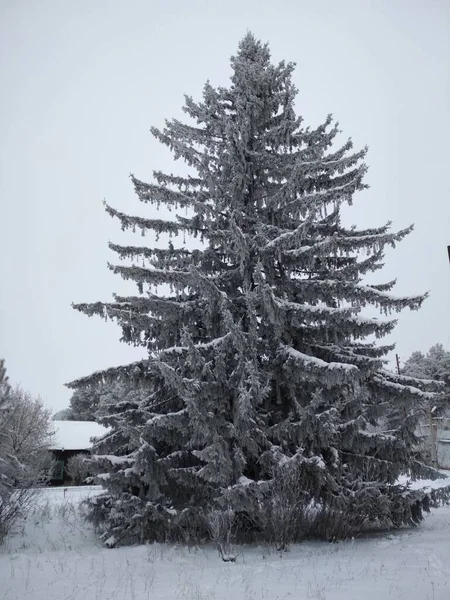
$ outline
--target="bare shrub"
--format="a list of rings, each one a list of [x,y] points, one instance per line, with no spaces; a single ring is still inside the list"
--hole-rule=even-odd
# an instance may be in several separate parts
[[[277,550],[284,551],[293,543],[299,541],[307,536],[310,509],[301,486],[297,473],[277,469],[273,477],[273,482],[269,492],[262,498],[259,504],[259,521],[264,538],[270,543],[274,544]]]
[[[314,511],[310,513],[309,532],[308,537],[313,537],[332,542],[347,539],[353,537],[363,530],[365,519],[350,510],[341,509],[323,505],[321,506],[316,506]]]
[[[286,551],[290,545],[311,538],[335,541],[352,537],[363,530],[367,525],[367,513],[352,499],[333,498],[319,500],[315,500],[305,486],[305,478],[295,470],[285,470],[281,467],[274,471],[271,486],[258,502],[258,520],[262,538],[269,543],[274,545],[278,551]]]
[[[210,510],[207,514],[206,519],[211,539],[214,542],[221,557],[224,562],[235,562],[238,556],[234,543],[236,536],[236,518],[235,511],[229,507],[225,509],[218,508]]]
[[[19,518],[20,517],[26,515],[34,505],[39,494],[39,488],[23,488],[15,490],[10,496],[0,496],[0,544],[3,542],[8,533],[10,533]]]
[[[72,480],[75,485],[80,485],[88,478],[89,474],[89,459],[85,455],[81,454],[76,454],[68,459],[66,471],[69,476]]]
[[[187,544],[188,548],[198,546],[205,542],[209,536],[209,527],[204,514],[203,510],[190,507],[183,510],[171,521],[167,536],[167,542]]]

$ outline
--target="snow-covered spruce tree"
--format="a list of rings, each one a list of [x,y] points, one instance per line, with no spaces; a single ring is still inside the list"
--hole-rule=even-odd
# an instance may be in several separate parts
[[[54,414],[53,420],[86,421],[94,421],[96,412],[99,406],[101,397],[110,392],[113,386],[106,384],[96,385],[88,388],[80,388],[75,390],[69,402],[69,407],[61,410]]]
[[[414,351],[411,355],[405,362],[401,370],[405,374],[423,379],[431,379],[443,382],[446,386],[450,388],[450,351],[445,350],[442,344],[438,343],[431,347],[425,355],[419,351]]]
[[[401,370],[402,374],[412,377],[427,380],[429,379],[441,382],[441,394],[431,402],[437,407],[439,413],[443,414],[448,417],[450,416],[450,351],[445,350],[442,344],[438,343],[431,347],[426,354],[416,350],[405,362]]]
[[[104,391],[104,386],[97,386],[93,388],[75,390],[70,400],[68,409],[67,420],[82,421],[88,421],[95,420],[95,413],[98,407],[101,395]]]
[[[366,274],[381,268],[385,245],[395,246],[412,228],[392,233],[388,225],[362,231],[342,225],[339,208],[364,187],[366,149],[353,153],[351,141],[332,151],[338,129],[330,117],[316,129],[305,128],[294,110],[293,63],[272,65],[268,48],[248,33],[231,61],[232,75],[229,89],[205,84],[202,103],[186,97],[184,110],[197,124],[168,121],[164,130],[152,129],[152,134],[190,167],[190,175],[178,176],[155,172],[153,184],[131,177],[141,203],[187,210],[170,220],[129,216],[107,205],[107,213],[121,222],[123,228],[169,235],[177,240],[188,234],[204,242],[195,250],[170,242],[166,248],[109,244],[121,259],[130,259],[132,264],[110,265],[111,271],[137,283],[139,296],[115,297],[114,303],[76,304],[79,311],[116,320],[121,325],[124,342],[142,346],[149,354],[145,360],[89,376],[69,384],[73,389],[115,379],[138,390],[132,403],[110,404],[102,421],[113,429],[96,448],[106,491],[97,502],[96,518],[109,545],[158,538],[190,525],[204,509],[221,508],[247,516],[247,525],[256,527],[258,509],[281,477],[299,480],[305,507],[315,501],[328,511],[348,515],[354,529],[380,520],[394,526],[419,523],[430,499],[395,483],[401,472],[418,473],[423,467],[414,452],[416,421],[430,393],[419,380],[403,379],[383,369],[383,357],[392,347],[373,342],[392,332],[396,321],[368,318],[361,313],[366,306],[378,307],[382,313],[419,308],[425,296],[401,298],[388,294],[395,282],[367,285],[362,282]],[[400,404],[405,412],[402,420],[393,420]]]
[[[164,539],[166,535],[163,528],[164,522],[160,523],[158,519],[152,519],[150,532],[148,514],[142,510],[145,499],[153,494],[159,496],[156,480],[152,471],[154,461],[144,462],[147,446],[141,437],[143,426],[152,415],[155,407],[155,396],[153,390],[134,381],[132,387],[129,382],[108,382],[96,386],[99,398],[99,402],[95,416],[96,421],[108,428],[108,433],[94,443],[90,463],[89,470],[105,488],[105,493],[89,500],[90,518],[101,530],[106,545],[111,546],[121,543],[137,541],[143,542],[149,539]],[[141,467],[137,468],[138,456],[141,461]]]

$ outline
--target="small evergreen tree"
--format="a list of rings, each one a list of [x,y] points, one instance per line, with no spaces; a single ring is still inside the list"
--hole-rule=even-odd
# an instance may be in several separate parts
[[[118,321],[124,342],[144,347],[149,357],[130,365],[99,372],[69,384],[76,389],[120,381],[124,392],[99,407],[97,420],[113,428],[94,448],[98,475],[107,491],[93,502],[93,515],[108,545],[165,537],[193,525],[202,528],[202,516],[212,509],[226,511],[254,529],[259,526],[258,511],[275,488],[282,489],[279,478],[299,482],[304,506],[315,502],[332,512],[354,518],[352,531],[378,521],[395,526],[420,522],[430,499],[395,482],[402,472],[420,473],[423,468],[414,453],[416,423],[424,403],[432,394],[421,381],[399,377],[385,370],[383,357],[393,348],[366,340],[369,336],[381,338],[393,331],[396,320],[369,318],[363,314],[365,306],[377,306],[382,313],[419,308],[426,296],[402,298],[388,294],[395,282],[364,285],[365,275],[382,267],[383,249],[402,240],[413,227],[392,233],[388,225],[362,230],[342,225],[339,208],[367,186],[363,183],[366,149],[353,153],[351,140],[331,152],[339,128],[330,117],[316,129],[305,128],[294,110],[293,63],[272,65],[268,48],[248,33],[231,61],[232,75],[229,89],[205,84],[202,103],[186,97],[184,110],[196,125],[171,120],[162,131],[152,128],[153,135],[189,166],[189,175],[179,176],[156,172],[150,185],[132,176],[135,192],[142,203],[187,211],[171,220],[129,216],[106,205],[107,213],[120,221],[123,229],[132,228],[176,239],[189,234],[201,242],[195,251],[169,240],[165,248],[109,244],[120,259],[131,259],[131,264],[108,265],[113,272],[137,283],[139,296],[115,297],[112,303],[76,304],[77,311]],[[399,405],[405,417],[396,419]]]
[[[52,420],[56,421],[60,421],[75,420],[73,419],[72,418],[72,412],[70,408],[68,407],[69,408],[62,409],[53,414]]]
[[[93,386],[89,388],[80,388],[75,390],[70,400],[68,408],[58,411],[53,417],[54,420],[82,421],[95,421],[95,415],[100,403],[101,397],[109,392],[110,385],[106,384],[102,384],[97,386]]]
[[[446,351],[442,344],[438,343],[431,347],[425,356],[421,351],[414,351],[406,361],[402,369],[402,373],[423,379],[431,379],[443,382],[446,386],[450,387],[450,351]]]
[[[87,389],[76,389],[70,400],[69,409],[68,420],[81,421],[91,421],[95,420],[95,413],[98,407],[103,386],[98,386]]]
[[[438,343],[431,347],[425,355],[419,351],[414,351],[404,364],[402,370],[403,374],[411,377],[441,382],[440,396],[433,399],[433,404],[437,406],[439,410],[450,416],[450,351],[446,351],[442,344]]]
[[[96,420],[110,430],[94,444],[90,461],[89,471],[96,474],[96,479],[108,490],[105,494],[93,497],[89,502],[91,509],[90,519],[102,530],[105,543],[110,546],[121,543],[143,542],[147,539],[164,538],[164,531],[158,519],[154,519],[152,534],[148,529],[149,518],[146,513],[142,513],[142,505],[151,492],[157,496],[159,483],[154,476],[152,462],[138,464],[149,448],[141,436],[145,423],[152,415],[150,408],[154,403],[153,396],[148,387],[142,387],[136,380],[133,386],[118,383],[102,385],[103,391],[96,414]],[[121,509],[116,511],[116,502],[122,501]],[[163,506],[158,506],[158,510],[163,510]]]

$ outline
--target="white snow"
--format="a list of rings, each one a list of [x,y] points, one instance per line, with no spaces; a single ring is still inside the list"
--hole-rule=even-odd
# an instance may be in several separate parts
[[[422,479],[414,481],[410,481],[410,488],[414,490],[421,489],[428,491],[432,489],[439,489],[444,488],[450,486],[450,473],[446,473],[447,477],[443,479],[429,480]],[[409,477],[403,476],[398,479],[398,483],[405,485],[409,481]],[[444,473],[444,471],[441,472]]]
[[[328,363],[323,360],[313,356],[307,355],[298,351],[291,347],[283,345],[283,348],[286,352],[295,359],[312,366],[317,368],[326,369],[332,369],[330,370],[338,369],[344,371],[357,371],[358,367],[355,365],[344,363],[332,362]]]
[[[51,449],[56,450],[86,450],[92,447],[91,438],[102,436],[109,430],[96,422],[84,421],[54,421],[54,436]]]
[[[383,377],[379,376],[374,376],[373,379],[376,382],[381,384],[385,387],[396,389],[400,391],[408,390],[409,393],[422,397],[426,399],[433,399],[436,397],[436,393],[432,392],[424,392],[417,388],[410,386],[389,381]]]
[[[169,419],[172,417],[177,417],[182,416],[187,413],[187,408],[184,408],[176,412],[170,412],[163,414],[156,415],[149,419],[146,423],[147,425],[151,425],[156,423],[160,421],[164,421]]]
[[[346,319],[349,315],[349,307],[343,308],[336,308],[330,307],[322,303],[317,305],[311,305],[287,301],[274,296],[274,303],[281,309],[290,310],[314,314],[322,316],[329,315],[343,315]]]
[[[450,506],[434,510],[424,523],[416,529],[374,534],[335,544],[316,542],[308,542],[292,547],[287,553],[278,553],[268,547],[249,546],[237,549],[237,562],[224,563],[212,546],[199,549],[159,544],[110,549],[101,546],[92,528],[82,520],[79,500],[86,496],[99,493],[99,487],[88,488],[52,488],[44,490],[37,507],[0,549],[0,597],[4,600],[202,600],[379,600],[449,600],[450,594]],[[414,482],[418,486],[428,482]]]
[[[246,487],[254,483],[254,481],[243,475],[239,478],[238,482],[241,486]]]
[[[444,387],[445,383],[439,381],[414,377],[407,375],[401,375],[385,369],[381,369],[380,372],[383,376],[385,376],[393,382],[402,383],[408,382],[415,381],[419,384],[430,385],[436,385]]]
[[[111,455],[94,455],[91,460],[100,461],[104,460],[114,465],[133,464],[135,460],[134,458]]]
[[[194,344],[192,348],[199,349],[206,349],[214,347],[219,345],[229,338],[231,334],[228,333],[223,336],[214,339],[208,342]],[[159,356],[173,353],[178,354],[182,354],[188,352],[190,348],[186,346],[173,346],[155,352],[155,356]]]

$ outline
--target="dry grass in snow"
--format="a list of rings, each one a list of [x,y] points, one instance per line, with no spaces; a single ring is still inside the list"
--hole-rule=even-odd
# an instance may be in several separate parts
[[[269,548],[257,547],[242,547],[236,563],[223,563],[214,547],[191,549],[157,544],[115,549],[101,548],[93,530],[83,521],[79,500],[88,494],[99,493],[97,488],[69,488],[65,496],[62,488],[44,490],[35,509],[7,540],[5,546],[0,549],[0,597],[5,600],[227,600],[379,600],[383,599],[412,600],[448,600],[450,596],[450,507],[444,507],[433,512],[420,528],[370,536],[336,544],[308,542],[292,547],[289,552],[278,553]]]

